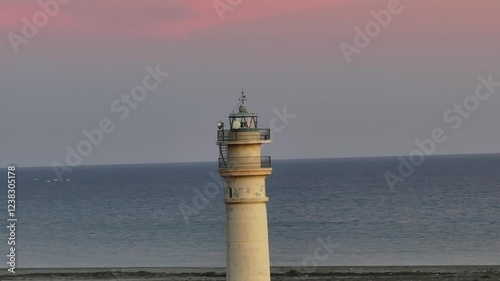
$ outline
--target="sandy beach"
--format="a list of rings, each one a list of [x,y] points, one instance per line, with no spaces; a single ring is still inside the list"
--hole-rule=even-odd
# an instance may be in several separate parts
[[[305,271],[300,268],[290,267],[272,267],[272,280],[313,280],[317,281],[336,280],[347,280],[368,281],[386,280],[403,281],[432,280],[467,281],[481,280],[500,281],[500,266],[396,266],[392,267],[384,266],[364,267],[319,267],[312,270]],[[97,280],[125,280],[130,281],[151,280],[182,281],[220,281],[225,280],[224,268],[189,268],[72,268],[50,269],[18,269],[15,274],[9,274],[5,268],[0,275],[0,280],[76,280],[80,281]]]

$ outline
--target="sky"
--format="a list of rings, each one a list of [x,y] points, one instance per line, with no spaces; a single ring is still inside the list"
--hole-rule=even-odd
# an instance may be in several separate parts
[[[35,1],[2,0],[0,14],[0,145],[0,165],[39,166],[74,163],[81,165],[216,161],[219,152],[215,144],[217,120],[225,121],[237,103],[242,88],[247,93],[249,110],[258,113],[260,127],[272,129],[273,143],[262,152],[276,159],[385,156],[408,155],[420,148],[417,144],[433,141],[432,154],[500,153],[500,51],[499,18],[500,0],[315,0],[301,1],[279,0],[144,0],[45,0]],[[438,142],[431,139],[438,128],[444,132],[447,140]],[[465,102],[461,114],[456,108]]]

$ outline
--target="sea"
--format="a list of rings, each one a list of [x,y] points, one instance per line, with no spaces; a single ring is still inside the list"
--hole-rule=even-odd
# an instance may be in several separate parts
[[[267,178],[269,240],[271,266],[302,266],[427,265],[500,265],[500,155],[427,156],[421,165],[399,172],[402,160],[394,157],[330,159],[273,160],[273,174]],[[81,166],[57,180],[52,167],[29,168],[18,167],[16,171],[16,255],[18,268],[95,267],[225,267],[225,215],[224,192],[215,162],[198,163]],[[2,169],[3,194],[0,199],[3,226],[0,235],[0,254],[7,262],[8,247],[6,169]],[[398,179],[392,187],[386,180],[388,170]]]

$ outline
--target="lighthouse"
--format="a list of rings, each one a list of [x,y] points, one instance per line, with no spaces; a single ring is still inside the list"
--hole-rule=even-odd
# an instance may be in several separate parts
[[[219,173],[225,180],[225,200],[227,216],[226,225],[227,254],[226,259],[226,277],[228,281],[270,281],[270,267],[267,214],[266,205],[269,199],[266,195],[266,187],[265,183],[266,177],[272,173],[270,156],[261,156],[261,144],[271,144],[270,129],[262,129],[258,127],[258,117],[256,113],[250,113],[246,104],[247,99],[243,90],[237,109],[229,114],[228,123],[218,122],[217,143],[219,147]]]

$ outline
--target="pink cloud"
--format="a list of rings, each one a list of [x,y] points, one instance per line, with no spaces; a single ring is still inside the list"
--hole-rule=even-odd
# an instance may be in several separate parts
[[[11,6],[3,7],[0,18],[0,30],[7,30],[13,28],[22,23],[22,18],[28,15],[33,15],[37,11],[35,7],[23,5],[16,6]]]
[[[81,34],[90,35],[132,35],[139,36],[143,35],[159,37],[164,36],[188,36],[193,32],[239,21],[244,21],[276,16],[288,13],[320,8],[337,4],[343,0],[315,0],[301,1],[279,0],[186,0],[178,1],[152,0],[145,1],[127,0],[87,0],[83,1],[72,1],[65,5],[61,5],[59,13],[50,19],[47,29],[58,34],[64,33],[75,35]],[[23,17],[31,19],[36,12],[41,10],[38,1],[28,1],[4,0],[0,21],[0,30],[7,31],[20,31]],[[230,10],[223,13],[222,21],[213,4],[226,5]],[[230,4],[240,2],[237,6]],[[56,0],[41,0],[46,2]]]
[[[287,13],[307,10],[327,6],[334,6],[339,1],[325,0],[293,1],[285,0],[276,0],[272,1],[264,0],[241,0],[240,4],[236,6],[231,6],[229,0],[221,0],[217,1],[191,1],[189,8],[196,16],[191,18],[186,18],[176,22],[163,23],[162,29],[166,34],[183,36],[195,31],[233,22],[251,20],[268,17],[277,16]]]

